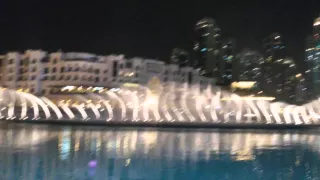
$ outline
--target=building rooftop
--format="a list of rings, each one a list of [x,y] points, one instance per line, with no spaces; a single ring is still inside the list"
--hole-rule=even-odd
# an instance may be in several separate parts
[[[94,54],[88,53],[74,52],[70,52],[68,53],[64,53],[62,57],[62,59],[67,60],[67,61],[70,60],[77,60],[96,61],[98,60],[98,56]]]
[[[197,22],[195,28],[196,26],[196,29],[200,28],[209,27],[207,26],[211,27],[215,24],[215,20],[214,19],[205,17],[205,18],[202,19]]]

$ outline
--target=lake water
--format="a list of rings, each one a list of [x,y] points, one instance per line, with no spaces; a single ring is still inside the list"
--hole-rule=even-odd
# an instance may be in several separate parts
[[[117,129],[93,127],[76,127],[21,125],[7,125],[3,124],[0,128],[0,180],[115,180],[261,180],[320,180],[320,134],[317,130],[309,131],[281,131],[205,130],[194,130],[172,129],[161,130],[153,129]]]

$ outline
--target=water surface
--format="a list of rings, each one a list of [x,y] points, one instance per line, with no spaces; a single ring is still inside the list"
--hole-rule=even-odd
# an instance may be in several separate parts
[[[0,179],[7,180],[127,180],[256,180],[320,180],[320,134],[316,131],[311,132],[305,131],[288,131],[279,133],[279,131],[245,131],[239,130],[235,131],[203,130],[191,130],[172,129],[168,130],[146,129],[118,129],[91,127],[87,128],[79,127],[20,125],[1,125],[0,130]]]

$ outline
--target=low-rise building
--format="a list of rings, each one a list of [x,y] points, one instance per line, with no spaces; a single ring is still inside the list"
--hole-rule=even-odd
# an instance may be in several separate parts
[[[89,53],[69,52],[56,52],[50,53],[40,50],[28,50],[23,53],[15,52],[10,52],[0,57],[0,81],[2,86],[13,89],[19,89],[23,91],[27,91],[34,94],[45,95],[66,92],[70,93],[77,88],[78,92],[95,91],[99,91],[107,88],[118,87],[125,83],[130,83],[134,84],[147,85],[152,78],[157,78],[163,84],[174,83],[177,87],[182,84],[187,87],[194,84],[198,84],[203,88],[214,83],[213,79],[201,76],[196,69],[187,66],[181,67],[177,64],[167,64],[162,61],[151,59],[139,58],[139,57],[127,59],[124,55],[98,55]]]

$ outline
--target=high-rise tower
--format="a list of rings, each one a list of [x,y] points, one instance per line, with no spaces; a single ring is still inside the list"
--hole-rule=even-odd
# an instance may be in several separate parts
[[[282,40],[280,33],[274,33],[264,39],[264,45],[265,53],[264,51],[265,61],[263,62],[262,69],[263,81],[261,85],[266,94],[269,95],[275,96],[278,100],[282,101],[288,101],[292,102],[295,98],[294,97],[294,90],[296,85],[295,76],[297,74],[296,70],[296,66],[293,60],[287,56],[286,51],[285,45]]]
[[[317,95],[319,95],[320,93],[320,53],[320,17],[319,17],[315,19],[313,26],[313,50],[312,69],[311,69],[313,80],[313,85],[312,89],[314,93],[312,94]]]
[[[282,36],[278,33],[272,33],[271,35],[264,39],[264,50],[265,50],[264,54],[266,62],[275,62],[279,60],[283,60],[286,55],[286,49],[281,37]]]
[[[314,54],[315,50],[314,45],[314,40],[313,36],[309,36],[306,38],[305,49],[305,62],[307,66],[307,71],[306,69],[305,74],[306,86],[308,95],[312,97],[312,96],[317,94],[314,90],[317,88],[313,86],[317,85],[316,84],[314,80],[316,80],[318,76],[317,73],[316,69],[313,68],[315,68],[317,63],[314,60]]]
[[[220,74],[218,80],[218,84],[225,85],[229,85],[232,81],[234,79],[233,74],[233,67],[235,59],[235,40],[231,39],[228,39],[223,42],[221,50],[221,59],[218,60],[219,64],[218,69]]]
[[[242,51],[237,55],[237,59],[238,61],[236,70],[238,71],[237,77],[239,81],[254,81],[257,83],[255,84],[260,84],[262,80],[261,75],[262,77],[262,65],[264,62],[264,60],[261,54],[255,51],[254,51],[246,49]]]
[[[317,18],[316,18],[313,24],[313,32],[312,36],[308,36],[306,39],[305,54],[305,61],[307,65],[306,76],[308,94],[313,96],[311,96],[312,99],[313,97],[314,96],[318,96],[320,93],[320,17],[319,17]]]
[[[182,49],[176,48],[174,49],[173,49],[170,60],[171,61],[170,63],[179,65],[181,67],[189,66],[190,65],[189,62],[189,56],[188,52]]]
[[[221,44],[220,35],[220,29],[217,25],[215,21],[215,20],[208,18],[204,18],[197,22],[195,28],[195,34],[196,36],[194,48],[194,66],[199,70],[199,74],[203,76],[211,77],[215,77],[218,76],[219,72],[219,60]]]

